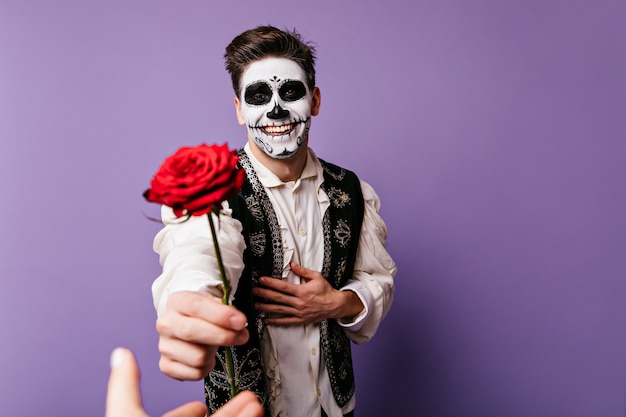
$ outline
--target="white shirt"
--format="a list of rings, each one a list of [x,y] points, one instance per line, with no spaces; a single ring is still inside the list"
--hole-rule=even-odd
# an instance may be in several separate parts
[[[330,417],[339,417],[353,409],[355,404],[355,396],[342,409],[336,404],[331,389],[328,374],[321,357],[319,325],[312,324],[299,326],[266,326],[261,345],[272,416],[306,417],[319,416],[321,405]],[[330,203],[327,196],[320,188],[323,178],[323,168],[311,149],[300,179],[285,183],[258,161],[246,145],[245,150],[273,205],[281,230],[284,252],[283,279],[299,285],[301,279],[291,271],[289,266],[292,261],[314,270],[321,271],[323,258],[323,237],[322,218]],[[349,323],[341,323],[348,337],[355,343],[365,342],[373,336],[390,307],[393,297],[393,278],[397,272],[395,264],[385,249],[387,229],[379,214],[379,198],[367,182],[361,181],[365,204],[365,213],[353,276],[341,290],[352,290],[362,301],[365,309]],[[208,222],[204,216],[193,217],[187,222],[177,224],[170,209],[164,206],[162,214],[165,226],[155,237],[154,250],[159,253],[163,271],[152,286],[155,306],[159,314],[163,313],[169,293],[182,290],[209,291],[221,297],[220,284]],[[230,216],[231,212],[225,202],[220,216],[218,239],[227,274],[235,291],[238,279],[243,269],[242,255],[245,248],[241,224]]]

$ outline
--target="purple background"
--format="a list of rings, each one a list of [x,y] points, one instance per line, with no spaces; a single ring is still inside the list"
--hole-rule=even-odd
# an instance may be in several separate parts
[[[142,368],[145,403],[154,417],[187,400],[203,398],[200,383],[174,381],[160,374],[150,284],[160,270],[150,242],[160,227],[145,217],[158,215],[158,208],[140,198],[157,166],[179,146],[228,141],[231,146],[242,146],[246,135],[234,116],[231,87],[222,62],[223,48],[237,33],[260,24],[295,27],[319,49],[318,81],[323,97],[321,113],[313,122],[310,142],[320,156],[355,170],[378,190],[389,231],[389,248],[399,267],[395,304],[374,340],[356,348],[358,416],[549,417],[623,416],[626,411],[626,7],[625,1],[465,1],[320,1],[316,2],[172,0],[60,1],[0,0],[0,281],[0,415],[13,416],[102,416],[109,354],[119,344],[135,350]]]

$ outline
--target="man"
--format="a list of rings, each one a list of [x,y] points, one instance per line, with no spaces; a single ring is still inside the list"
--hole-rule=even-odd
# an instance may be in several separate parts
[[[171,224],[174,217],[168,208],[163,208],[164,229],[155,237],[154,248],[159,253],[164,272],[153,284],[154,302],[160,316],[156,323],[160,335],[161,371],[177,379],[205,379],[206,403],[213,411],[229,399],[223,352],[218,346],[233,345],[236,377],[239,387],[255,391],[266,409],[266,415],[297,417],[353,415],[355,400],[350,341],[361,344],[372,337],[391,306],[396,265],[385,250],[386,228],[378,214],[380,201],[372,188],[349,171],[320,160],[307,145],[311,118],[320,112],[321,94],[315,83],[315,49],[303,42],[298,34],[263,25],[238,35],[226,48],[226,63],[236,95],[234,101],[238,122],[247,128],[248,142],[239,153],[241,166],[246,170],[246,181],[239,195],[222,206],[218,239],[229,280],[238,283],[233,307],[220,305],[220,285],[207,219],[193,218],[183,224]]]

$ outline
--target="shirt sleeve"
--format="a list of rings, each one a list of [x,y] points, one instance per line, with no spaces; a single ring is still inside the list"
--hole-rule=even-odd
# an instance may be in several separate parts
[[[397,272],[396,264],[386,250],[387,228],[379,214],[380,210],[380,199],[372,187],[361,179],[361,184],[365,205],[365,210],[353,276],[342,289],[352,291],[359,297],[364,306],[364,310],[349,323],[338,321],[344,328],[348,337],[355,343],[362,343],[371,339],[377,330],[380,323],[388,312],[393,300],[394,290],[394,278]]]
[[[159,260],[162,267],[162,273],[154,282],[152,286],[153,302],[159,316],[164,312],[169,295],[178,291],[206,291],[222,298],[222,284],[209,223],[207,216],[193,216],[186,220],[177,219],[169,207],[163,206],[161,212],[162,219],[164,226],[154,238],[153,249],[159,256]],[[225,201],[219,216],[212,214],[225,271],[231,286],[231,302],[236,290],[239,278],[244,268],[243,253],[245,246],[241,223],[231,216],[231,211]]]

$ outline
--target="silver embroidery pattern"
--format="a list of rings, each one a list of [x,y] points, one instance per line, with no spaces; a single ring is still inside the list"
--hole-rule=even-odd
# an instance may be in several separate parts
[[[342,247],[346,247],[350,240],[351,236],[351,232],[350,228],[348,224],[345,220],[338,220],[336,227],[334,231],[334,235],[335,237]]]
[[[339,406],[345,405],[354,395],[355,389],[351,360],[349,355],[339,362],[332,359],[339,352],[350,352],[350,342],[343,332],[343,330],[329,324],[328,319],[320,322],[320,342],[323,355],[327,364],[327,368],[333,394]],[[327,209],[323,218],[324,254],[321,274],[330,281],[332,258],[332,251],[333,236],[339,244],[348,244],[351,232],[346,221],[339,220],[338,225],[333,232],[330,217],[330,213]],[[336,275],[332,278],[335,288],[340,288],[341,280],[347,267],[347,258],[341,257],[335,266]],[[337,388],[346,384],[349,383],[347,391]],[[325,190],[332,202],[331,193]],[[342,193],[334,193],[335,196]],[[331,171],[326,171],[331,175]]]
[[[261,256],[265,253],[266,241],[266,237],[265,233],[261,232],[262,233],[252,234],[249,236],[250,244],[250,248],[253,253],[257,256]]]
[[[252,196],[249,196],[245,198],[245,202],[247,207],[252,215],[256,220],[262,221],[263,219],[263,213],[261,208],[256,199]]]
[[[256,329],[258,336],[262,334],[264,327],[264,320],[266,316],[265,312],[257,311],[255,322]],[[259,276],[258,271],[253,269],[251,272],[251,277],[252,287],[258,286],[258,282]]]
[[[327,279],[330,273],[331,259],[331,255],[332,251],[331,246],[331,231],[329,213],[327,210],[323,218],[323,230],[324,252],[323,261],[321,274]]]
[[[255,348],[247,352],[244,358],[238,357],[236,348],[232,350],[235,373],[235,382],[241,391],[253,388],[263,375],[260,367],[261,357],[260,350]],[[230,386],[227,374],[225,372],[215,370],[209,374],[209,379],[214,390],[208,390],[205,382],[205,398],[209,400],[211,411],[213,412],[223,405],[216,403],[217,397],[216,392],[218,389],[225,392],[230,392]],[[226,364],[222,349],[217,351],[216,358],[222,365],[222,369],[226,369]]]
[[[282,278],[283,262],[283,247],[279,224],[271,202],[264,189],[245,151],[241,150],[238,154],[240,159],[239,162],[246,172],[249,181],[255,194],[256,199],[267,219],[270,229],[273,251],[273,269],[272,276],[279,279]]]
[[[335,286],[339,288],[341,281],[341,279],[345,272],[347,267],[347,259],[344,257],[339,260],[336,272],[334,279],[335,279]]]
[[[350,351],[350,342],[341,329],[334,328],[330,328],[328,320],[324,320],[320,325],[320,333],[322,337],[320,339],[322,346],[323,354],[327,359],[334,352]],[[329,377],[331,383],[331,387],[337,387],[345,384],[345,381],[338,380],[346,380],[349,375],[353,375],[352,365],[351,361],[344,361],[337,367],[340,368],[333,371],[332,367],[328,367]],[[355,390],[355,385],[353,380],[349,389],[343,393],[339,390],[332,389],[338,405],[342,406],[346,404],[354,394]]]
[[[342,208],[350,202],[350,198],[348,194],[343,191],[338,189],[334,187],[331,187],[327,194],[330,200],[334,206],[338,208]]]
[[[341,168],[338,174],[330,170],[326,165],[327,164],[322,164],[325,172],[336,180],[339,181],[343,180],[345,176],[346,172],[345,170]]]

